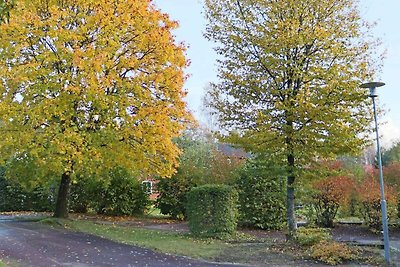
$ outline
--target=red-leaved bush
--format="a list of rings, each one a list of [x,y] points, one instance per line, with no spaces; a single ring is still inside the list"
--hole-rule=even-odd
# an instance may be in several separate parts
[[[400,191],[400,162],[394,162],[383,168],[383,172],[385,183],[389,184],[390,185],[399,191]]]
[[[377,170],[372,173],[368,174],[364,180],[357,188],[357,193],[361,204],[361,208],[362,214],[364,218],[364,222],[373,230],[380,230],[382,226],[381,219],[382,214],[381,211],[381,196]],[[385,185],[385,196],[387,204],[387,209],[388,217],[390,218],[395,215],[397,196],[396,192],[392,186]]]
[[[346,176],[333,176],[319,181],[314,184],[313,187],[316,191],[314,198],[314,206],[316,210],[317,219],[316,223],[320,226],[325,227],[333,227],[333,220],[335,217],[340,206],[341,205],[347,203],[354,188],[354,181],[350,177]]]

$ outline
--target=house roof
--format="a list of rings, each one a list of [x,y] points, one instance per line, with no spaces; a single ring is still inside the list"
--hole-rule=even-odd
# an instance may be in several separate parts
[[[217,145],[217,149],[226,156],[231,157],[242,158],[242,159],[251,157],[250,156],[250,153],[245,152],[242,148],[236,148],[228,144],[224,143],[218,143]]]

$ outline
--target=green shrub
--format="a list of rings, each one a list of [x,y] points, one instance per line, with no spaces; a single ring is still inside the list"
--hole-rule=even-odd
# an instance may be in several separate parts
[[[52,211],[53,209],[52,194],[49,189],[41,186],[38,186],[32,190],[28,190],[24,188],[20,185],[7,180],[5,177],[5,168],[0,166],[0,211]]]
[[[332,239],[331,235],[327,229],[321,228],[310,228],[300,227],[296,232],[295,239],[300,245],[305,246],[312,246],[321,242],[322,241],[327,241]]]
[[[21,187],[17,186],[9,185],[8,183],[4,183],[4,181],[1,181],[0,184],[1,189],[0,190],[0,211],[20,211],[27,210],[26,206],[27,204],[27,199],[25,191],[24,193]]]
[[[377,200],[363,201],[361,204],[361,212],[363,216],[364,222],[368,227],[372,230],[378,231],[382,229],[382,217],[381,204],[381,200],[379,199],[375,199]]]
[[[279,229],[284,225],[286,218],[285,194],[283,180],[281,177],[271,170],[258,163],[248,163],[239,173],[239,177],[236,182],[236,187],[239,194],[239,224],[246,226],[255,227],[263,229]]]
[[[29,204],[28,206],[27,204],[28,210],[39,212],[51,212],[54,210],[55,202],[55,190],[42,186],[38,186],[31,191],[27,192],[27,196]]]
[[[128,172],[121,168],[115,168],[109,172],[110,183],[103,192],[99,192],[102,199],[100,203],[99,213],[110,215],[124,215],[143,214],[150,203],[148,196],[144,191],[139,181],[135,178],[130,176]]]
[[[237,219],[238,215],[236,206],[238,197],[236,191],[231,187],[224,185],[206,185],[194,188],[188,193],[187,212],[189,223],[189,228],[194,235],[208,237],[215,237],[220,238],[230,236],[235,232],[237,224]]]
[[[356,249],[352,249],[345,244],[333,241],[322,241],[310,247],[310,254],[313,259],[318,260],[330,265],[335,265],[343,263],[343,262],[357,259],[358,255],[358,251]]]
[[[87,189],[88,189],[84,182],[79,181],[76,183],[72,183],[70,188],[69,203],[69,208],[71,212],[80,213],[87,213],[89,209],[89,206],[91,202],[90,194]]]
[[[76,181],[72,182],[70,189],[69,208],[71,212],[82,213],[86,213],[93,210],[98,211],[103,203],[104,196],[107,189],[107,185],[103,179],[96,179],[96,177],[87,176],[83,175],[78,175]]]
[[[6,180],[5,175],[5,169],[4,167],[0,167],[0,211],[20,211],[23,206],[25,197],[22,193],[22,188],[15,186],[13,186]]]
[[[70,188],[69,209],[73,212],[84,213],[90,210],[95,210],[101,213],[111,215],[122,215],[143,214],[149,203],[148,195],[144,191],[139,181],[135,178],[129,175],[127,171],[121,168],[115,168],[108,172],[104,173],[97,177],[78,175],[76,182],[72,183]],[[5,178],[5,167],[0,168],[0,211],[53,211],[56,197],[57,185],[47,186],[38,185],[32,190],[28,190],[17,183],[13,183]],[[109,184],[105,183],[109,180]]]
[[[185,208],[187,201],[186,194],[194,187],[194,183],[189,179],[179,173],[170,178],[161,178],[157,184],[157,188],[159,195],[156,201],[156,205],[160,210],[161,214],[168,215],[175,219],[182,219],[186,218],[186,213]]]

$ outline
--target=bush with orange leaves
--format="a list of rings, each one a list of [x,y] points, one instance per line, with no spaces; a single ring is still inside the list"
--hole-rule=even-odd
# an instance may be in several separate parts
[[[400,162],[393,162],[388,165],[383,167],[383,172],[385,183],[386,183],[394,188],[399,192],[400,190]]]
[[[382,219],[381,206],[381,199],[380,186],[379,181],[377,177],[377,172],[373,173],[368,175],[364,180],[357,188],[358,197],[360,201],[361,205],[361,211],[364,218],[364,222],[370,229],[375,230],[382,230],[382,224],[381,217]],[[396,210],[396,200],[397,202],[396,192],[392,186],[385,185],[385,196],[387,203],[387,210],[388,218],[394,217]]]
[[[383,172],[385,184],[387,184],[391,186],[396,190],[398,198],[397,201],[397,215],[400,219],[400,203],[399,199],[400,193],[400,162],[393,162],[388,165],[383,167]]]
[[[316,192],[314,195],[314,200],[313,204],[315,208],[316,212],[316,221],[317,225],[324,227],[333,227],[333,221],[335,217],[340,206],[341,205],[348,203],[350,196],[354,189],[354,181],[350,177],[346,176],[332,176],[314,183],[313,187]]]

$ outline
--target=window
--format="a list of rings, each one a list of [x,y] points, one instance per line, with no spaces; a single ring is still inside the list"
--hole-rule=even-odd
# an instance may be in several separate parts
[[[153,183],[152,181],[144,180],[146,181],[142,181],[142,187],[145,193],[149,195],[153,193]]]

